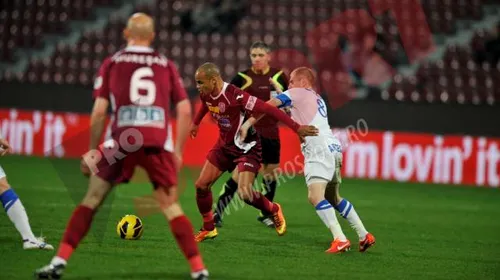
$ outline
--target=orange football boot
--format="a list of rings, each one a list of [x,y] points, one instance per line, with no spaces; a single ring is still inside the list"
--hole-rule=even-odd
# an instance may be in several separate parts
[[[364,252],[369,248],[375,244],[375,238],[371,233],[367,233],[365,237],[361,242],[360,240],[359,246],[359,250],[360,252]]]
[[[335,239],[331,244],[330,248],[324,252],[329,253],[336,254],[344,252],[351,250],[350,249],[351,244],[349,240],[344,241],[338,240],[340,239]]]
[[[278,211],[272,215],[273,220],[277,234],[280,236],[284,235],[286,231],[286,222],[282,209],[281,205],[277,203],[275,203],[278,207]]]
[[[213,239],[218,236],[217,228],[212,229],[214,230],[208,231],[210,230],[204,230],[202,227],[199,232],[194,235],[195,241],[197,242],[201,242],[208,239]]]

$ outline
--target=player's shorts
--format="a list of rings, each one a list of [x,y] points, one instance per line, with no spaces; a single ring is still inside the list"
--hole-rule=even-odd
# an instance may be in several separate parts
[[[340,148],[336,151],[332,151],[327,148],[322,148],[315,151],[308,151],[311,153],[304,153],[304,173],[307,186],[313,183],[323,182],[328,183],[340,184],[342,181],[341,174],[341,170],[343,158]]]
[[[107,160],[113,158],[109,153],[109,149],[103,153],[108,152],[107,156],[103,156],[97,166],[98,170],[96,175],[106,181],[114,185],[129,182],[133,175],[136,166],[140,166],[144,168],[149,178],[155,189],[159,187],[171,187],[177,185],[177,171],[175,158],[174,154],[159,147],[143,147],[136,151],[131,153],[126,153],[123,151],[117,151],[115,154],[114,160]],[[124,157],[116,154],[120,152]]]
[[[253,147],[246,153],[244,153],[235,146],[227,146],[221,145],[218,141],[214,146],[209,152],[207,156],[207,160],[214,165],[220,170],[224,172],[226,171],[231,172],[237,167],[239,172],[249,171],[257,174],[259,171],[262,158],[262,148],[259,140],[257,144]]]
[[[6,174],[2,167],[0,165],[0,179],[6,177]]]
[[[265,164],[279,164],[280,162],[280,147],[281,149],[280,140],[278,139],[266,138],[261,136],[260,139],[261,139],[262,151],[262,163]]]

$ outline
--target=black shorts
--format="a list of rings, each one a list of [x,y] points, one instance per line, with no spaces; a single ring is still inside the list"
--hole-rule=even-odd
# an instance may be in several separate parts
[[[275,139],[267,138],[261,136],[262,154],[262,164],[279,164],[280,162],[280,147],[281,147],[279,139]]]

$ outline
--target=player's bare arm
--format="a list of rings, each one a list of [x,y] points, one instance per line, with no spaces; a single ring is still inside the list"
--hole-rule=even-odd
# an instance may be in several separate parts
[[[183,100],[176,104],[177,124],[177,138],[175,144],[174,152],[177,158],[178,162],[178,167],[180,168],[182,164],[182,156],[185,143],[190,132],[189,126],[191,122],[191,115],[192,113],[191,108],[191,104],[188,98]]]
[[[190,134],[191,138],[195,138],[197,136],[199,125],[204,117],[208,111],[208,108],[205,103],[202,103],[202,105],[196,114],[195,119],[194,117],[193,122],[190,127]]]
[[[106,98],[97,97],[94,103],[91,115],[90,126],[90,141],[89,150],[97,149],[104,130],[109,102]],[[86,162],[82,158],[81,165],[81,169],[82,173],[86,176],[90,176],[90,168],[88,167]]]
[[[269,99],[269,101],[265,103],[259,100],[257,100],[255,108],[254,107],[253,112],[258,113],[264,113],[256,118],[252,117],[248,120],[242,126],[239,131],[241,139],[244,139],[244,135],[246,137],[248,129],[260,119],[264,114],[268,114],[275,118],[284,123],[292,129],[301,137],[312,136],[316,136],[319,132],[317,128],[313,126],[309,125],[300,125],[294,121],[287,115],[277,108],[282,105],[282,101],[276,98]]]

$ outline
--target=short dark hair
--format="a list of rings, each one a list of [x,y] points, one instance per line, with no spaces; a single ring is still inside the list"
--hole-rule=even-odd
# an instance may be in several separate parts
[[[256,41],[255,43],[254,41],[250,47],[250,50],[258,48],[263,49],[267,52],[270,52],[271,49],[269,45],[262,41]]]

